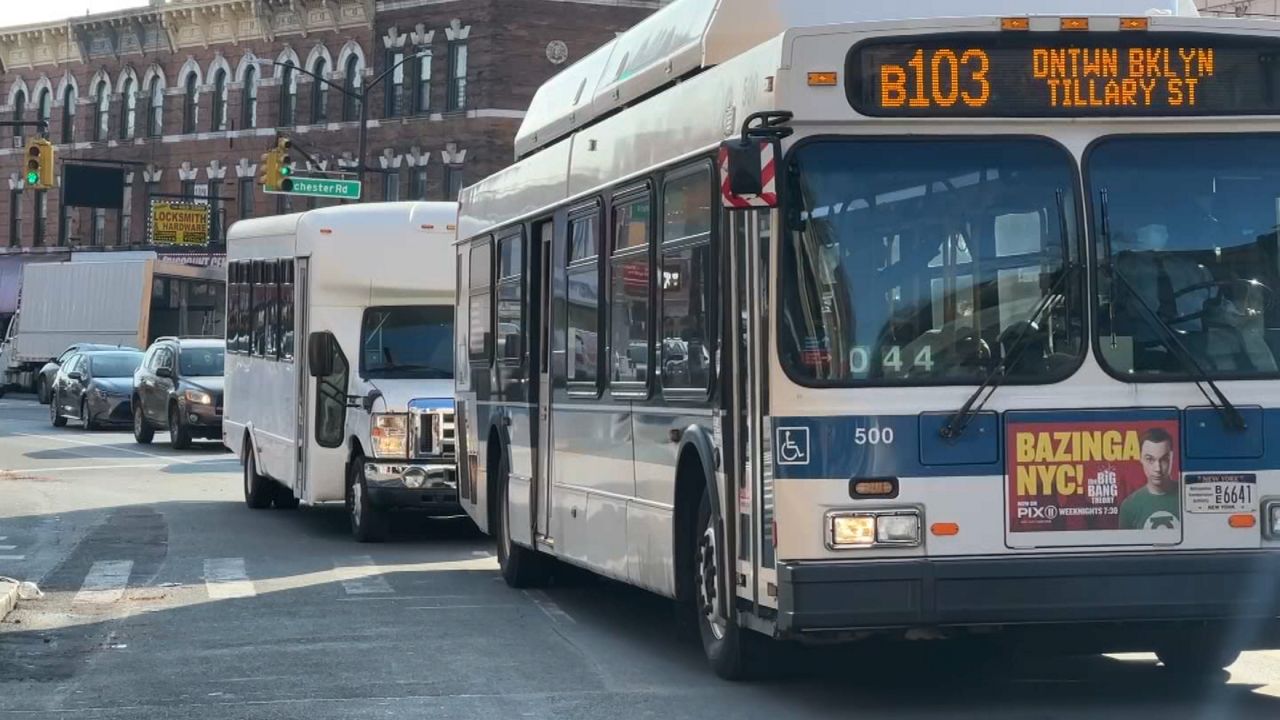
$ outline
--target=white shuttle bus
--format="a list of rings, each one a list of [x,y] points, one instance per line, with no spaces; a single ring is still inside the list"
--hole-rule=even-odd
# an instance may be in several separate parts
[[[345,501],[354,537],[363,542],[385,539],[390,509],[409,508],[444,514],[458,513],[453,426],[453,304],[455,281],[451,260],[456,227],[456,203],[410,202],[343,206],[238,222],[228,236],[228,317],[223,442],[243,463],[245,502],[254,509]]]
[[[554,563],[571,563],[688,603],[715,671],[729,678],[750,673],[775,639],[817,643],[883,636],[945,639],[979,633],[1073,651],[1154,650],[1170,671],[1219,670],[1242,649],[1280,646],[1280,162],[1280,23],[1200,18],[1189,0],[676,0],[539,88],[515,141],[516,163],[464,190],[459,203],[457,381],[462,506],[496,539],[504,578],[516,586],[544,581]]]

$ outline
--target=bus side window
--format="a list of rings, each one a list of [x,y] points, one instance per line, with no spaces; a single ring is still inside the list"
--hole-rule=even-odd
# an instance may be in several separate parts
[[[273,360],[278,358],[279,349],[278,296],[278,273],[279,265],[278,261],[267,261],[264,265],[264,273],[263,284],[265,324],[264,335],[264,356]]]
[[[496,354],[499,364],[506,367],[503,380],[518,381],[524,379],[524,349],[522,341],[524,331],[523,316],[523,240],[522,229],[517,229],[515,233],[500,238],[498,242],[497,325],[496,342],[497,350]]]
[[[648,192],[637,198],[624,200],[613,207],[613,251],[610,261],[610,324],[609,363],[611,383],[629,393],[641,392],[651,376],[652,344],[650,333],[651,283],[651,258],[649,249],[651,208],[651,197]]]
[[[473,369],[488,368],[491,349],[491,313],[489,292],[491,281],[491,243],[487,238],[472,247],[470,259],[469,308],[469,352]]]
[[[251,294],[251,315],[252,319],[251,348],[252,355],[259,357],[264,356],[265,344],[266,314],[265,309],[265,287],[263,283],[264,265],[262,261],[253,261],[251,268],[252,285]]]
[[[281,260],[279,295],[280,310],[279,321],[279,331],[280,335],[279,344],[281,359],[289,361],[294,360],[295,334],[295,263],[292,259]]]
[[[663,188],[661,254],[661,273],[658,279],[662,302],[661,311],[660,374],[664,391],[675,391],[682,396],[705,398],[710,389],[712,372],[711,357],[712,284],[710,249],[713,187],[710,167],[704,164],[690,171],[678,172],[667,179]]]
[[[572,218],[569,223],[569,241],[566,276],[567,284],[567,307],[565,312],[567,368],[568,389],[571,394],[599,397],[599,363],[600,306],[599,299],[600,254],[600,217],[598,209],[592,209],[590,214]]]

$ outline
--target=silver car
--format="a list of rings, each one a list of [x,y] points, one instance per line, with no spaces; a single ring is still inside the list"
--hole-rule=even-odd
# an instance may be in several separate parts
[[[138,350],[133,347],[91,343],[77,343],[70,346],[55,358],[51,360],[42,367],[35,378],[35,387],[38,401],[42,404],[49,404],[51,400],[51,390],[55,376],[64,362],[77,352],[105,350]]]

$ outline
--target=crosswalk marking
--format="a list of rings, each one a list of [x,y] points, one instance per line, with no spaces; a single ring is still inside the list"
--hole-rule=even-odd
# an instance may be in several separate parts
[[[0,560],[21,561],[25,559],[25,555],[0,555]]]
[[[372,557],[367,555],[353,557],[334,561],[335,573],[340,580],[346,593],[352,595],[392,593],[393,590],[384,576],[380,574]]]
[[[17,546],[15,545],[0,545],[0,550],[16,550]]]
[[[219,558],[204,560],[204,575],[208,596],[212,599],[226,599],[246,597],[256,596],[255,584],[247,577],[244,558]]]
[[[114,560],[112,561],[101,561],[93,563],[81,586],[73,602],[82,603],[104,604],[119,601],[123,596],[134,562],[127,560]]]

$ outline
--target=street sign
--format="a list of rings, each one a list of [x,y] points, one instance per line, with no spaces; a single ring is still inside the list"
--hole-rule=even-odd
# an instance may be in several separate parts
[[[356,200],[361,196],[361,181],[352,180],[293,176],[290,180],[292,187],[289,191],[278,191],[264,190],[268,194],[275,194]]]
[[[202,246],[209,244],[210,228],[210,208],[207,204],[190,202],[152,199],[150,206],[148,229],[148,236],[150,244],[163,245]]]

